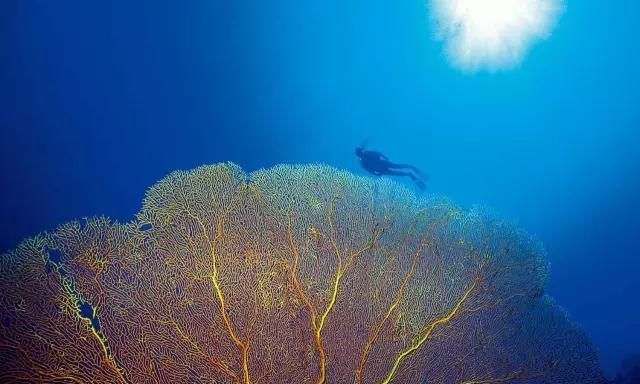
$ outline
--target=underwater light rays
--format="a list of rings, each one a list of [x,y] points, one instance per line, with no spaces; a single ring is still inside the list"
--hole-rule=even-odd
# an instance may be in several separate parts
[[[535,42],[548,37],[555,26],[558,18],[564,9],[564,0],[430,0],[429,4],[435,29],[436,38],[444,42],[446,54],[452,65],[466,72],[476,72],[480,70],[494,71],[512,68],[518,65]]]

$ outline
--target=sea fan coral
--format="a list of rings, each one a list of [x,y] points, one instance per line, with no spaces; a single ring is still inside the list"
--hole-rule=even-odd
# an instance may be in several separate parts
[[[443,199],[422,199],[388,179],[370,180],[325,166],[280,166],[247,174],[234,164],[219,164],[171,174],[149,190],[135,222],[120,224],[101,217],[65,224],[58,229],[27,240],[0,259],[0,382],[138,383],[486,383],[499,382],[550,383],[603,383],[593,348],[583,333],[543,294],[548,269],[540,246],[523,232],[477,209],[465,212]]]

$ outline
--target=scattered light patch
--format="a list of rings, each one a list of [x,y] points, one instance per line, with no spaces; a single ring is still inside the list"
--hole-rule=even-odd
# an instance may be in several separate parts
[[[446,52],[453,65],[466,71],[474,72],[480,70],[494,71],[511,68],[519,64],[534,42],[549,36],[557,21],[558,17],[564,8],[564,0],[429,0],[437,37],[445,43]]]

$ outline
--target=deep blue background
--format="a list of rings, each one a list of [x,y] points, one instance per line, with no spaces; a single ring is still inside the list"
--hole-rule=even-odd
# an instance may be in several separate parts
[[[492,207],[539,237],[545,243],[553,269],[549,292],[586,328],[600,349],[607,372],[614,373],[623,354],[640,349],[640,302],[638,295],[640,258],[640,101],[639,2],[572,0],[550,40],[537,44],[519,68],[494,74],[463,74],[449,66],[430,28],[425,0],[391,1],[380,0],[272,1],[64,1],[4,0],[0,6],[0,250],[14,247],[21,239],[71,219],[100,214],[128,221],[138,209],[146,188],[172,170],[231,159],[249,170],[284,162],[323,162],[360,172],[352,149],[364,139],[393,159],[417,164],[430,174],[429,192],[448,195],[466,207],[477,202]]]

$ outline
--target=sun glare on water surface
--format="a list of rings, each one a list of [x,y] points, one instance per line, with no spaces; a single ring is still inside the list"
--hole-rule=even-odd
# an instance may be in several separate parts
[[[533,42],[548,37],[555,25],[558,17],[564,7],[562,0],[431,0],[431,9],[437,37],[445,42],[447,54],[453,65],[466,71],[488,70],[493,71],[512,67],[519,64]]]

